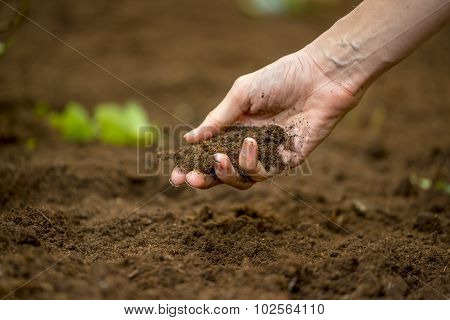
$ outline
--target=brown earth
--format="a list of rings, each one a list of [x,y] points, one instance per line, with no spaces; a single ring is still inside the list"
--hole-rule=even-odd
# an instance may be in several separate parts
[[[173,159],[175,165],[185,172],[189,172],[195,170],[206,174],[215,175],[214,164],[214,154],[219,153],[226,154],[235,168],[239,168],[239,157],[243,142],[247,137],[251,137],[256,141],[258,149],[258,160],[268,172],[271,168],[275,168],[280,172],[284,171],[288,167],[283,161],[279,151],[280,146],[288,146],[290,138],[282,127],[275,125],[269,125],[258,127],[237,125],[229,128],[224,132],[216,135],[210,139],[194,144],[188,144],[174,151],[165,152],[161,154],[161,159],[166,160]],[[241,172],[241,175],[245,176],[245,172]]]
[[[15,45],[0,60],[0,144],[0,296],[14,299],[95,298],[131,299],[260,298],[352,298],[437,299],[450,297],[449,256],[450,225],[449,195],[441,190],[419,190],[408,181],[411,175],[450,182],[450,139],[448,128],[450,94],[448,54],[450,48],[449,33],[446,29],[375,84],[357,107],[311,157],[301,173],[261,183],[247,191],[235,191],[223,185],[207,191],[170,187],[167,173],[144,178],[136,174],[136,149],[93,144],[81,145],[66,143],[33,113],[33,104],[41,99],[59,107],[69,100],[77,100],[89,105],[101,101],[123,101],[131,97],[145,105],[154,123],[176,125],[177,121],[158,107],[29,23],[18,31]],[[31,16],[39,23],[187,123],[198,124],[211,108],[219,102],[234,79],[305,45],[355,4],[351,0],[335,10],[315,11],[299,17],[254,19],[241,15],[231,1],[100,1],[52,2],[32,1]]]

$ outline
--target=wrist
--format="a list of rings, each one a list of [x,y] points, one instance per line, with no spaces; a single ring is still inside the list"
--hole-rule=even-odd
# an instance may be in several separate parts
[[[304,49],[325,77],[335,82],[355,95],[363,91],[380,75],[404,58],[431,35],[441,28],[449,20],[448,1],[442,0],[417,1],[411,0],[399,1],[381,0],[366,0],[346,16],[341,19]]]
[[[302,49],[322,75],[329,81],[336,83],[351,95],[355,97],[360,96],[369,86],[376,77],[376,68],[368,66],[368,63],[362,57],[358,49],[358,44],[355,42],[352,43],[348,40],[342,43],[342,39],[331,39],[323,35]]]
[[[351,14],[338,21],[328,30],[303,49],[320,70],[325,77],[335,82],[354,95],[357,96],[364,92],[377,77],[385,70],[395,63],[391,53],[383,48],[382,44],[386,42],[385,35],[378,30],[373,30],[369,23],[360,24],[353,21],[354,17]]]

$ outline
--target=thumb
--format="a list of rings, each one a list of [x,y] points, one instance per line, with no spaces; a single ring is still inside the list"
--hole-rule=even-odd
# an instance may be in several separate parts
[[[193,143],[208,139],[230,126],[244,113],[248,110],[248,92],[246,92],[245,77],[244,76],[237,79],[228,93],[219,105],[209,113],[202,123],[196,128],[184,135],[184,137],[189,143]]]

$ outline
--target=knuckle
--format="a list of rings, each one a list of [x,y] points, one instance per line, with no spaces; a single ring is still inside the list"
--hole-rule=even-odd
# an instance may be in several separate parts
[[[248,110],[249,106],[247,102],[249,96],[248,87],[247,82],[248,84],[248,75],[243,75],[245,76],[241,76],[235,80],[233,85],[231,89],[228,94],[228,96],[234,107],[240,108],[242,112],[246,112]]]
[[[220,120],[218,120],[215,114],[215,111],[213,110],[211,111],[210,111],[206,117],[208,125],[205,129],[207,130],[211,129],[215,129],[221,126],[221,124]]]
[[[234,82],[232,87],[235,88],[240,88],[243,84],[245,80],[245,76],[241,76],[237,78]]]
[[[248,77],[249,76],[245,75],[237,78],[234,82],[232,87],[230,91],[234,97],[241,97],[245,92],[248,86],[247,85],[246,86]]]

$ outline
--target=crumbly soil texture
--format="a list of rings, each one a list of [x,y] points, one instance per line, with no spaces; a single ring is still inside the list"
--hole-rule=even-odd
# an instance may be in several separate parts
[[[189,172],[195,170],[206,174],[215,175],[214,166],[214,155],[217,153],[226,154],[235,168],[239,171],[239,157],[244,139],[248,137],[252,138],[256,141],[258,148],[258,160],[268,172],[273,168],[280,172],[286,169],[286,165],[283,161],[279,150],[281,146],[285,146],[290,143],[290,139],[288,135],[282,127],[275,125],[270,125],[259,127],[242,125],[229,127],[225,132],[217,135],[208,140],[198,143],[185,146],[176,151],[172,154],[163,154],[163,158],[173,158],[175,165],[185,172]],[[240,173],[245,176],[245,172]]]
[[[0,59],[0,296],[9,299],[342,299],[442,299],[450,298],[449,255],[450,231],[450,196],[442,188],[443,182],[450,182],[449,89],[450,74],[445,67],[450,49],[449,30],[445,30],[369,88],[359,107],[351,112],[297,171],[257,184],[249,190],[239,191],[223,185],[207,190],[195,190],[187,186],[175,188],[168,183],[170,171],[156,171],[148,175],[139,174],[145,159],[152,159],[153,153],[137,155],[136,148],[120,148],[97,143],[79,144],[65,142],[34,111],[35,102],[46,101],[56,107],[75,99],[90,106],[101,101],[122,102],[134,97],[134,92],[30,24],[26,24],[16,32],[15,43]],[[72,45],[168,110],[170,115],[146,100],[138,100],[146,107],[153,124],[179,124],[170,114],[190,124],[198,124],[223,97],[233,80],[307,44],[355,5],[357,1],[346,1],[339,8],[318,10],[300,17],[251,19],[239,12],[232,1],[122,1],[117,5],[110,1],[74,1],[68,6],[55,0],[41,2],[31,1],[30,16]],[[419,188],[418,178],[426,178],[428,188]],[[230,145],[236,157],[240,141]]]

